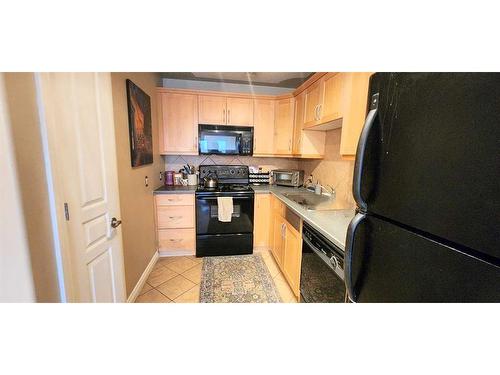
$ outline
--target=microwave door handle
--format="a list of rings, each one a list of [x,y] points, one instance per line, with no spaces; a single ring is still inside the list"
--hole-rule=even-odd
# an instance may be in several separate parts
[[[236,140],[237,146],[237,150],[238,150],[237,154],[241,155],[242,153],[242,134],[237,134]]]

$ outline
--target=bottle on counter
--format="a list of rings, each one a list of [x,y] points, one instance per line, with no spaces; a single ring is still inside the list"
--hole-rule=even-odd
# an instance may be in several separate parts
[[[174,184],[174,171],[166,171],[165,174],[165,185],[168,186],[173,186]]]

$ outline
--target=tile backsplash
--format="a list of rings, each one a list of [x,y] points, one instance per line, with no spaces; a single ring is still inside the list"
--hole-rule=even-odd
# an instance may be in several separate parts
[[[173,155],[163,156],[165,163],[165,170],[179,171],[186,164],[194,165],[197,167],[202,164],[243,165],[261,166],[264,172],[276,169],[304,169],[306,179],[311,173],[315,182],[319,180],[322,185],[330,185],[334,187],[336,191],[336,198],[343,208],[355,208],[355,203],[352,194],[352,184],[354,165],[354,161],[341,159],[340,154],[340,145],[341,129],[336,129],[327,132],[326,140],[325,157],[321,160],[309,160],[286,158],[265,158],[241,156],[203,155],[187,156],[189,155]]]
[[[266,172],[275,169],[298,169],[299,165],[298,160],[289,158],[265,158],[242,156],[207,155],[190,156],[188,155],[170,155],[164,156],[165,166],[165,170],[172,170],[177,172],[186,164],[198,166],[204,164],[235,165],[249,165],[261,167]]]
[[[343,208],[355,208],[355,202],[352,195],[352,186],[354,166],[354,160],[343,160],[340,156],[340,145],[341,129],[327,131],[326,139],[325,156],[323,160],[301,160],[299,163],[299,169],[304,169],[306,177],[312,174],[314,182],[318,181],[323,185],[330,185],[336,189],[336,198]]]

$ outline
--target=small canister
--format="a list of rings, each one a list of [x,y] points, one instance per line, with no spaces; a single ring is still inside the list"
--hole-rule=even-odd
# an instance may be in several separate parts
[[[166,171],[165,174],[165,185],[170,186],[174,185],[174,171]]]
[[[182,173],[174,173],[173,177],[174,181],[174,185],[178,185],[176,186],[182,185],[181,179],[182,180],[183,178]]]

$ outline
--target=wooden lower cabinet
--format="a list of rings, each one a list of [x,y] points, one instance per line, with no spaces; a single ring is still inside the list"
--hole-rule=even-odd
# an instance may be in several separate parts
[[[271,236],[272,242],[271,247],[271,251],[280,269],[294,294],[298,298],[300,294],[300,273],[302,249],[301,224],[301,220],[297,216],[298,229],[284,218],[291,213],[286,213],[287,207],[277,197],[271,196],[272,217]],[[291,214],[296,216],[294,213]]]
[[[272,223],[271,206],[271,197],[269,193],[265,194],[255,194],[254,209],[254,248],[265,249],[270,249],[270,232],[269,228]]]
[[[275,213],[273,217],[273,242],[272,246],[271,251],[279,267],[282,269],[283,265],[283,254],[284,250],[283,247],[284,243],[283,232],[285,223],[285,219],[280,215]]]
[[[296,230],[292,225],[287,222],[285,222],[283,254],[283,263],[282,267],[283,273],[289,284],[294,294],[299,298],[300,292],[300,276],[301,266],[302,242],[301,233]]]
[[[158,233],[158,245],[160,249],[179,250],[190,251],[195,248],[195,228],[184,228],[182,229],[159,229],[157,235]]]
[[[163,195],[159,194],[155,196],[156,227],[157,249],[164,255],[194,255],[196,247],[195,217],[194,194],[167,194]]]

